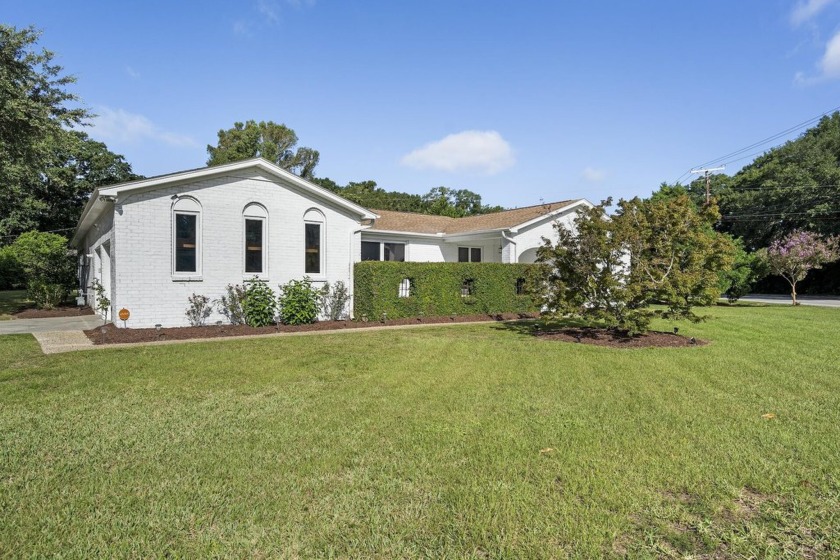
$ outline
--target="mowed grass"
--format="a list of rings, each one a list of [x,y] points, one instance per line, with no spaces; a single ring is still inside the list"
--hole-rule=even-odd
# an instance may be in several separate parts
[[[0,336],[0,555],[11,557],[338,557],[531,558],[656,557],[784,558],[840,557],[840,309],[773,307],[713,307],[709,323],[680,325],[681,333],[713,341],[708,347],[624,350],[537,340],[508,325],[478,325],[116,349],[43,356],[31,336]]]
[[[2,290],[0,293],[0,320],[7,320],[11,319],[12,314],[32,304],[31,303],[26,296],[26,290]]]

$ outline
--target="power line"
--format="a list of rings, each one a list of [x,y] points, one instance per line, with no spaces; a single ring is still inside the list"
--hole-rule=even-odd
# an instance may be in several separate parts
[[[745,152],[774,141],[812,124],[825,116],[840,110],[840,106],[838,106],[806,120],[798,124],[740,149],[706,162],[696,167],[705,167],[717,164],[735,156],[739,156]],[[733,163],[763,153],[768,150],[763,150],[750,155],[727,161],[725,163]],[[680,181],[691,173],[687,171],[677,179],[676,183]]]
[[[77,229],[74,227],[69,228],[65,228],[53,230],[43,231],[38,231],[38,233],[55,233],[73,230]],[[17,238],[23,234],[16,234],[12,235],[0,236],[0,239],[4,239]]]

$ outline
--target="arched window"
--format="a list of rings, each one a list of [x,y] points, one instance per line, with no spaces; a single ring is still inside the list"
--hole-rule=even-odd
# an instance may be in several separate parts
[[[407,298],[413,296],[415,292],[415,287],[414,280],[410,278],[405,278],[400,282],[398,296],[401,298]]]
[[[243,214],[244,242],[244,272],[246,276],[264,276],[268,274],[267,265],[267,233],[268,215],[266,209],[261,205],[254,202],[245,207]]]
[[[178,276],[199,276],[201,272],[202,261],[201,256],[201,206],[195,198],[182,196],[175,199],[172,208],[172,225],[173,255],[172,259],[173,275]]]
[[[325,245],[324,241],[325,233],[325,219],[324,215],[320,210],[314,209],[310,209],[304,215],[304,239],[305,243],[304,252],[304,273],[319,276],[324,275],[324,265]]]

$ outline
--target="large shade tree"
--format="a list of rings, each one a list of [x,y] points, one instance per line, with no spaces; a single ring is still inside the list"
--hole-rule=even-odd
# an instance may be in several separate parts
[[[94,187],[137,178],[124,158],[109,151],[105,145],[92,139],[74,127],[84,124],[92,115],[79,105],[78,97],[67,89],[76,81],[73,76],[64,74],[61,66],[53,64],[54,53],[35,47],[41,33],[31,27],[20,30],[0,24],[0,187],[0,246],[10,242],[20,233],[31,230],[68,230],[74,226],[82,206]]]
[[[234,162],[256,157],[261,157],[287,170],[307,179],[311,179],[320,157],[318,151],[308,147],[296,147],[298,138],[294,130],[282,123],[249,120],[244,123],[236,122],[232,128],[219,130],[217,146],[207,145],[208,158],[207,165],[211,166]]]

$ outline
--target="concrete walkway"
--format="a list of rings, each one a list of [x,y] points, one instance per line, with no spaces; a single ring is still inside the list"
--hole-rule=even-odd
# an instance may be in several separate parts
[[[44,354],[51,354],[91,349],[95,347],[90,339],[81,331],[77,330],[61,331],[39,332],[32,333],[39,343]]]
[[[802,295],[797,297],[797,301],[802,305],[840,308],[840,297],[836,296],[810,296]],[[751,294],[741,298],[741,301],[772,304],[791,304],[791,299],[789,295],[766,294]]]
[[[68,331],[79,331],[94,328],[103,324],[102,319],[96,315],[83,315],[85,316],[63,317],[32,319],[15,319],[0,321],[0,335],[11,334],[31,334],[41,332]]]

